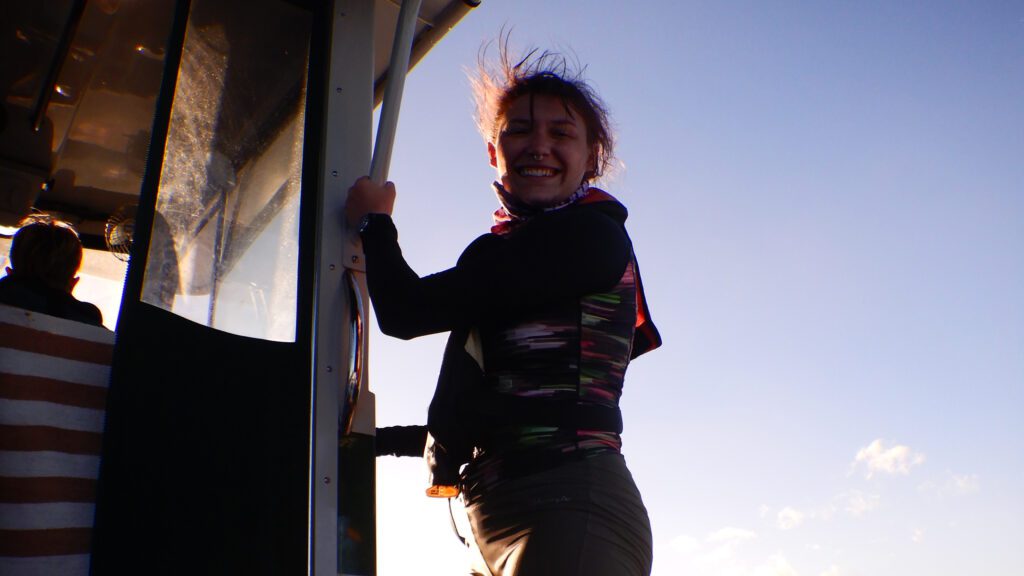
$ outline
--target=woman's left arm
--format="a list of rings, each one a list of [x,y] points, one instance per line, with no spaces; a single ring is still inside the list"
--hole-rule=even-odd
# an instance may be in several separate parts
[[[494,246],[477,254],[468,250],[460,265],[472,271],[476,284],[473,293],[482,296],[471,305],[483,313],[500,303],[503,314],[516,315],[553,302],[609,289],[618,282],[632,256],[631,244],[622,224],[593,206],[578,205],[538,216],[507,237],[494,237]]]

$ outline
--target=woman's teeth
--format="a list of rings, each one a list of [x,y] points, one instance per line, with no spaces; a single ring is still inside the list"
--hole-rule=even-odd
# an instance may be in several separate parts
[[[521,176],[532,177],[546,177],[555,175],[556,171],[550,168],[526,167],[518,169],[518,171]]]

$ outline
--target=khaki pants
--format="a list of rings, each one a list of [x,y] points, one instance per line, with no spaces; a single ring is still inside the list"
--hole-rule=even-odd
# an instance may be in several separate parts
[[[552,469],[510,480],[482,494],[466,494],[466,508],[477,546],[492,576],[649,576],[652,563],[652,536],[647,512],[621,454],[608,454],[570,462]],[[479,569],[472,572],[486,576],[485,570]]]

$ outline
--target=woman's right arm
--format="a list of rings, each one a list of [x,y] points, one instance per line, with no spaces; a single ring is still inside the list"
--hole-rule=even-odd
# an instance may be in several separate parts
[[[409,266],[402,255],[393,221],[385,214],[372,214],[362,233],[369,291],[379,325],[385,334],[405,339],[505,317],[513,318],[525,312],[564,299],[602,291],[614,285],[621,277],[631,256],[631,245],[620,223],[592,209],[567,210],[535,219],[514,235],[504,237],[488,234],[479,237],[465,250],[454,268],[420,278]]]
[[[367,284],[379,326],[384,334],[404,339],[450,330],[465,317],[466,311],[458,305],[466,283],[457,267],[421,278],[413,271],[404,258],[397,240],[397,231],[390,216],[383,214],[369,214],[367,224],[361,232],[366,260]]]

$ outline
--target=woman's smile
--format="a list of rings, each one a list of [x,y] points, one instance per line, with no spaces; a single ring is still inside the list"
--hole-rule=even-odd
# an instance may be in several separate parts
[[[550,177],[557,174],[557,169],[544,167],[527,166],[523,167],[517,168],[519,174],[524,177]]]

